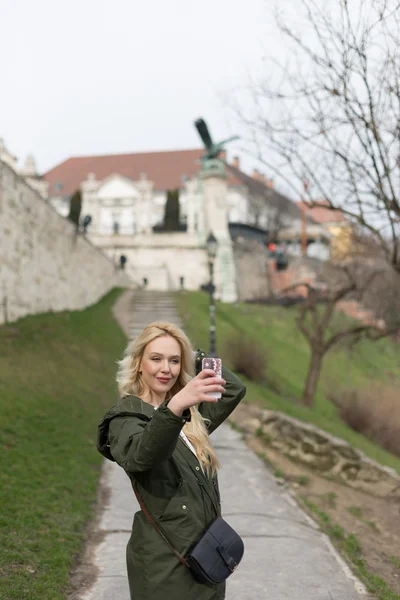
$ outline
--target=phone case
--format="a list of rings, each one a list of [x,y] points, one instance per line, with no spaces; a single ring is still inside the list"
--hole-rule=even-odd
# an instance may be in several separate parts
[[[202,359],[202,369],[211,369],[215,372],[217,377],[222,378],[222,362],[220,358],[206,357]],[[218,399],[222,396],[221,392],[210,392],[206,394]]]

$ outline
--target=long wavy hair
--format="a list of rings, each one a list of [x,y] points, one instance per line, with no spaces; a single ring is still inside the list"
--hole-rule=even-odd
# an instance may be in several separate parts
[[[194,367],[194,354],[190,341],[184,332],[176,326],[168,322],[153,322],[146,326],[140,334],[127,345],[122,360],[118,361],[117,381],[119,393],[122,398],[131,394],[140,398],[147,393],[147,387],[143,380],[139,371],[145,348],[152,341],[163,336],[172,336],[178,343],[181,350],[181,367],[179,375],[174,385],[167,394],[166,399],[170,399],[187,385],[195,374]],[[199,461],[206,473],[214,475],[220,466],[209,438],[207,430],[207,422],[202,416],[196,407],[191,407],[191,420],[185,423],[183,430],[195,449]]]

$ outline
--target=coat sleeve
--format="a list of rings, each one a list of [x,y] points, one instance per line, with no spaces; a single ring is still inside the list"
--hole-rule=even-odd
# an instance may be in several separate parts
[[[199,405],[199,411],[206,420],[207,418],[210,422],[208,426],[208,433],[212,433],[231,413],[243,398],[246,393],[246,388],[239,378],[235,375],[227,368],[223,366],[222,369],[222,378],[226,380],[225,391],[220,399],[216,402],[204,402]]]
[[[111,454],[115,461],[129,473],[134,473],[147,471],[160,461],[164,461],[171,457],[179,437],[180,432],[186,420],[185,416],[180,417],[176,415],[163,403],[148,422],[134,416],[117,416],[110,421],[108,435],[108,440]]]

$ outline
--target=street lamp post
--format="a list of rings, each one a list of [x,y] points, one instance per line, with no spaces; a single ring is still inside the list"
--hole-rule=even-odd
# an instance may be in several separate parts
[[[210,357],[216,357],[216,336],[215,315],[214,286],[214,264],[218,247],[218,243],[211,231],[207,239],[207,248],[209,272],[210,279],[209,286],[210,301],[209,304],[209,353]]]

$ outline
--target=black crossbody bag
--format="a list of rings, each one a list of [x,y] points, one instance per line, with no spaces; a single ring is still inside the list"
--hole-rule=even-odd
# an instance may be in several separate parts
[[[237,568],[243,556],[244,550],[244,544],[242,539],[232,527],[220,516],[214,520],[202,536],[193,546],[185,558],[173,547],[147,510],[141,497],[133,485],[134,491],[140,506],[147,519],[151,523],[166,542],[182,564],[189,568],[194,578],[201,583],[216,584],[224,582]]]

